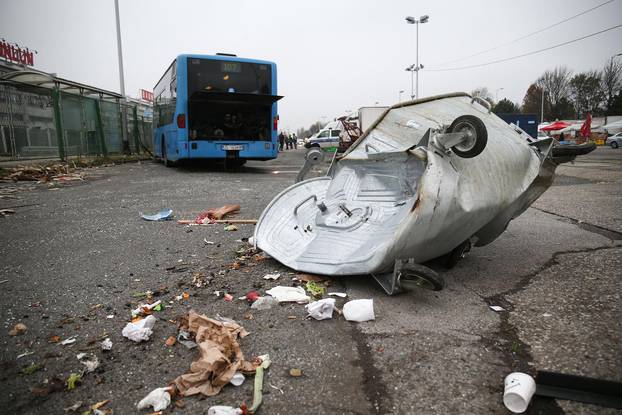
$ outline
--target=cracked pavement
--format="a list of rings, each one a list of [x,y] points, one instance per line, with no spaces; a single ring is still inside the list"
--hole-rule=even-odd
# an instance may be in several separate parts
[[[440,292],[416,291],[388,298],[371,278],[343,278],[334,280],[331,290],[348,292],[349,299],[374,298],[376,321],[352,325],[341,318],[323,321],[306,321],[303,306],[291,304],[254,312],[242,301],[225,302],[212,293],[223,289],[238,297],[255,288],[262,292],[276,285],[290,285],[293,274],[272,259],[250,264],[237,270],[229,269],[241,237],[252,235],[252,225],[240,225],[238,232],[226,232],[218,225],[187,228],[172,222],[151,223],[140,220],[137,214],[172,207],[177,218],[192,218],[205,209],[231,203],[242,204],[241,218],[256,218],[274,195],[292,183],[303,158],[303,150],[286,152],[272,162],[250,162],[240,171],[226,172],[218,167],[188,166],[172,169],[151,162],[90,169],[87,181],[51,191],[40,185],[16,194],[17,199],[0,199],[0,208],[16,206],[16,214],[0,219],[2,234],[0,280],[4,280],[0,302],[2,329],[0,333],[2,412],[25,414],[58,413],[79,400],[85,406],[108,398],[116,414],[137,413],[134,404],[155,387],[160,387],[187,370],[196,353],[181,346],[165,347],[164,340],[176,330],[168,321],[190,310],[237,319],[251,334],[239,342],[246,357],[270,353],[273,363],[266,375],[263,414],[509,413],[502,404],[502,379],[515,368],[532,373],[544,369],[622,381],[620,313],[622,230],[622,150],[601,149],[559,169],[555,185],[509,227],[500,238],[488,246],[475,249],[452,270],[442,271],[448,287]],[[161,312],[150,342],[134,344],[120,335],[137,300],[131,293],[155,289],[165,284],[171,292],[162,297],[170,307]],[[65,377],[82,367],[74,355],[86,349],[98,354],[103,366],[72,391],[60,391],[44,397],[33,396],[30,389],[55,376]],[[204,413],[213,404],[237,404],[252,401],[252,381],[240,387],[226,386],[219,395],[206,399],[184,398],[185,408],[171,406],[164,413]],[[527,413],[616,413],[593,405],[536,399]],[[215,274],[208,287],[196,288],[190,284],[192,271]],[[105,354],[88,342],[107,332],[115,345]],[[78,336],[75,345],[62,346],[48,342],[51,336]],[[19,321],[29,326],[25,335],[12,337],[7,332]],[[29,376],[19,372],[33,362],[43,367]],[[283,273],[279,281],[264,281],[262,275],[274,271]],[[166,270],[181,261],[188,269],[179,273]],[[184,290],[191,295],[187,301],[170,300]],[[301,368],[303,377],[289,376],[290,368]],[[496,313],[488,305],[502,305],[507,311]],[[33,354],[17,359],[25,351]],[[204,238],[216,244],[204,245]]]

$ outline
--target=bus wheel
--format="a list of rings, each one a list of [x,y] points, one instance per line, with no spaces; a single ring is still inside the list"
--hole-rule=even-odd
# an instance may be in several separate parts
[[[164,136],[162,137],[161,146],[162,158],[163,164],[167,167],[172,167],[173,165],[173,163],[168,159],[167,155],[166,146],[166,142]]]

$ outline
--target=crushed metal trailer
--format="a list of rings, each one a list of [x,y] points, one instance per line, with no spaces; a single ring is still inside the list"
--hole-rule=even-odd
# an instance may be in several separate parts
[[[298,271],[327,275],[374,275],[388,293],[392,294],[409,285],[421,285],[434,289],[443,288],[442,278],[421,263],[445,255],[449,265],[455,264],[473,245],[482,246],[494,241],[506,228],[510,220],[521,214],[551,185],[557,164],[574,159],[577,154],[591,151],[594,146],[554,147],[552,139],[533,141],[519,128],[509,125],[492,113],[487,102],[459,93],[412,101],[391,107],[358,139],[342,157],[334,161],[326,177],[314,178],[297,183],[277,195],[265,209],[256,225],[255,240],[258,247],[285,265]]]

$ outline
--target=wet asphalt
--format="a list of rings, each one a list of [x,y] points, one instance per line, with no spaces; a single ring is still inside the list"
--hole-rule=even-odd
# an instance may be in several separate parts
[[[508,413],[502,403],[502,378],[512,371],[550,370],[622,381],[621,281],[622,257],[622,150],[603,148],[559,169],[555,184],[497,240],[484,248],[476,248],[452,270],[441,270],[448,286],[442,292],[416,291],[389,298],[369,277],[333,279],[330,291],[347,291],[349,299],[374,298],[376,321],[352,324],[339,317],[324,321],[307,320],[303,305],[290,304],[256,312],[238,298],[253,289],[262,292],[276,285],[291,285],[295,273],[273,260],[246,259],[235,270],[236,250],[249,247],[242,239],[252,236],[253,225],[238,225],[238,231],[225,231],[222,225],[186,227],[173,221],[152,223],[141,220],[138,212],[153,213],[165,207],[173,208],[176,219],[191,219],[207,208],[238,202],[242,207],[238,218],[256,218],[277,193],[292,184],[303,159],[304,150],[287,151],[271,162],[250,162],[240,170],[226,171],[222,166],[195,164],[170,169],[152,161],[87,169],[87,180],[50,190],[46,184],[0,183],[0,189],[15,188],[16,192],[0,199],[0,208],[14,208],[15,214],[0,218],[0,351],[0,413],[63,414],[63,409],[82,401],[76,414],[84,412],[91,404],[110,399],[106,407],[118,414],[138,413],[134,405],[154,388],[163,386],[187,370],[197,354],[181,345],[165,346],[165,340],[176,333],[175,321],[192,309],[203,314],[235,319],[251,333],[239,342],[246,357],[269,353],[273,362],[265,378],[262,414]],[[153,290],[167,307],[155,314],[158,319],[149,342],[135,344],[120,335],[141,294]],[[171,405],[164,413],[201,414],[215,404],[236,405],[252,401],[252,378],[239,387],[227,385],[219,395],[209,398],[185,397],[179,406]],[[75,356],[81,352],[97,354],[102,366],[85,376],[75,389],[54,391],[43,397],[40,392],[84,368]],[[591,405],[535,399],[529,413],[616,413]],[[204,272],[210,284],[199,288],[192,285],[192,273]],[[17,322],[27,325],[26,333],[14,337],[8,334]],[[113,340],[113,350],[104,352],[98,346],[104,336]],[[52,341],[74,336],[77,342],[64,346]],[[264,274],[281,272],[278,281],[263,280]],[[235,299],[227,303],[216,291],[231,293]],[[292,367],[303,371],[300,377],[289,376]],[[506,311],[493,312],[488,305],[501,305]],[[185,291],[190,298],[176,300]]]

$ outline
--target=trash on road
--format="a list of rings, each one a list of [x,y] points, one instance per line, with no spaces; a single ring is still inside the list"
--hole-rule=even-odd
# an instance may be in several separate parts
[[[197,224],[203,224],[212,220],[220,220],[224,218],[230,214],[239,212],[240,208],[240,205],[226,205],[219,208],[213,209],[209,209],[196,217],[195,222]]]
[[[290,376],[295,377],[301,377],[303,373],[301,369],[297,368],[291,368],[289,372]]]
[[[243,413],[242,409],[229,406],[217,405],[209,408],[207,414],[210,415],[242,415]]]
[[[16,358],[16,360],[18,360],[22,358],[27,356],[32,355],[35,353],[31,351],[26,351],[28,352],[25,352],[21,354],[19,354]]]
[[[410,287],[421,286],[438,290],[444,285],[433,280],[437,279],[423,263],[444,256],[449,267],[456,264],[470,249],[472,244],[479,247],[490,244],[506,230],[509,222],[520,215],[552,185],[557,166],[595,149],[596,145],[556,146],[552,137],[536,141],[515,125],[507,124],[490,111],[490,103],[462,92],[429,97],[396,105],[384,112],[342,156],[334,160],[327,175],[298,182],[278,194],[262,212],[254,234],[257,247],[295,271],[335,276],[373,275],[389,295]],[[419,267],[395,268],[401,262],[410,261]]]
[[[271,365],[271,361],[269,355],[265,354],[260,356],[257,358],[261,363],[257,366],[255,374],[253,396],[253,402],[251,408],[247,411],[252,414],[256,413],[263,400],[263,384],[264,372]]]
[[[38,371],[43,368],[43,365],[36,363],[32,363],[32,364],[28,366],[23,368],[20,372],[25,375],[30,375]]]
[[[236,372],[252,374],[256,371],[253,363],[246,361],[237,341],[238,337],[244,337],[248,334],[244,328],[236,323],[228,321],[218,321],[190,310],[188,317],[188,324],[187,331],[195,335],[195,340],[198,345],[199,357],[190,366],[189,372],[176,378],[174,383],[181,396],[188,396],[198,394],[206,396],[213,396],[219,393],[222,388],[229,383]]]
[[[231,377],[230,383],[237,387],[237,386],[241,386],[244,383],[245,379],[245,375],[240,372],[236,372],[232,378]]]
[[[170,347],[174,346],[177,341],[176,337],[174,336],[170,336],[166,339],[165,344],[166,346]]]
[[[275,298],[279,303],[284,302],[289,302],[306,303],[310,301],[310,297],[306,295],[305,290],[301,287],[295,287],[277,286],[265,292]]]
[[[146,408],[153,407],[154,412],[161,411],[167,408],[171,402],[170,387],[160,387],[162,388],[157,388],[152,391],[137,404],[137,409],[141,410]]]
[[[194,340],[193,342],[193,337],[191,333],[185,330],[181,330],[178,332],[177,341],[184,346],[189,349],[192,349],[198,346],[196,342]]]
[[[342,298],[348,297],[346,293],[338,292],[331,292],[326,295],[330,296],[334,296]]]
[[[113,345],[113,344],[110,338],[105,338],[100,344],[102,350],[104,351],[108,351],[112,349]]]
[[[521,413],[525,412],[530,402],[533,395],[536,391],[536,384],[534,379],[528,374],[519,372],[514,372],[505,377],[504,383],[504,387],[503,402],[507,409],[514,413]]]
[[[238,227],[236,225],[232,224],[226,224],[224,228],[225,231],[237,231],[238,229]]]
[[[496,312],[501,312],[506,310],[503,307],[495,305],[492,305],[488,307]]]
[[[123,328],[122,333],[123,336],[135,342],[147,341],[153,332],[152,330],[155,323],[157,321],[155,317],[150,315],[145,318],[135,322],[130,322]]]
[[[132,313],[132,317],[149,315],[156,307],[158,312],[161,308],[161,300],[159,300],[151,304],[140,304],[136,309],[132,310],[131,315]]]
[[[6,216],[10,214],[15,214],[15,210],[11,209],[0,209],[0,216],[2,217]]]
[[[206,286],[210,283],[212,278],[207,277],[207,275],[203,272],[193,272],[192,275],[192,285],[196,287],[197,288],[202,288]]]
[[[223,297],[224,300],[229,302],[233,301],[234,297],[230,294],[229,293],[225,293]]]
[[[93,372],[96,369],[100,366],[100,362],[96,355],[89,354],[85,353],[81,353],[76,356],[79,361],[85,366],[86,372],[87,373]]]
[[[78,410],[83,404],[83,402],[81,401],[77,401],[72,405],[63,409],[64,412],[74,412]]]
[[[256,291],[251,291],[245,295],[247,296],[244,297],[248,303],[254,303],[260,296],[260,294]]]
[[[71,373],[67,379],[66,382],[67,390],[71,390],[75,389],[78,384],[82,383],[82,375],[80,374],[75,373]]]
[[[28,329],[26,325],[22,323],[18,323],[14,325],[13,329],[10,330],[8,334],[11,336],[15,336],[24,334],[27,330]]]
[[[71,336],[64,340],[59,343],[64,346],[74,344],[77,340],[77,335],[73,335],[75,336]]]
[[[363,322],[376,319],[375,318],[373,306],[373,299],[361,299],[350,301],[344,304],[343,309],[343,314],[345,319],[349,321],[359,322]]]
[[[282,275],[279,273],[270,273],[272,274],[268,274],[264,275],[263,279],[268,280],[277,280]]]
[[[171,209],[164,209],[153,215],[139,213],[141,214],[140,215],[144,220],[151,221],[162,221],[169,220],[173,218],[173,210]]]
[[[313,281],[310,281],[305,284],[306,291],[310,293],[313,297],[317,298],[321,298],[324,294],[326,292],[326,288],[318,283]]]
[[[96,403],[92,405],[89,407],[89,411],[83,413],[82,415],[110,415],[113,413],[112,409],[100,409],[102,408],[110,402],[110,398]]]
[[[251,304],[251,309],[260,310],[266,310],[271,308],[279,303],[279,301],[275,298],[271,296],[262,296],[262,297],[255,298],[257,299]]]
[[[305,306],[309,316],[317,320],[331,319],[333,312],[335,304],[335,298],[326,298],[328,299],[323,299],[310,303]]]

